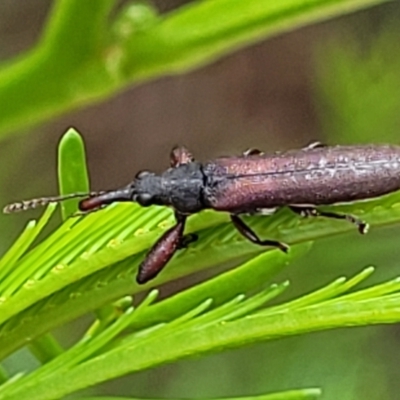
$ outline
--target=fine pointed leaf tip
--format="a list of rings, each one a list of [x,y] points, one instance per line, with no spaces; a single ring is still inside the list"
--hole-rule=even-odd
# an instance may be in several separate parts
[[[62,136],[60,140],[59,145],[60,149],[67,144],[71,143],[81,143],[81,147],[84,144],[82,135],[79,132],[76,128],[72,127],[71,127],[67,129],[67,130]]]
[[[48,212],[53,211],[58,207],[59,203],[55,201],[51,202],[50,202],[47,207],[46,210],[46,211],[48,210],[50,211]]]
[[[124,311],[125,316],[126,315],[132,314],[135,310],[136,309],[132,306],[128,308]]]
[[[207,308],[211,306],[214,301],[214,299],[213,298],[210,298],[206,299],[203,303],[204,307]]]
[[[30,219],[26,225],[26,229],[33,229],[37,224],[37,220],[33,220],[33,218],[31,221]]]
[[[152,302],[156,300],[159,294],[159,290],[157,289],[152,289],[147,296],[148,301]]]
[[[319,388],[311,388],[309,389],[305,389],[304,391],[307,396],[310,396],[309,399],[315,399],[319,398],[322,394],[322,390]]]
[[[79,132],[75,127],[71,126],[72,127],[69,127],[63,136],[64,137],[68,135],[72,135],[76,136],[81,137],[81,134]]]
[[[275,289],[279,286],[281,286],[276,283],[272,283],[270,286],[271,291],[272,290]]]

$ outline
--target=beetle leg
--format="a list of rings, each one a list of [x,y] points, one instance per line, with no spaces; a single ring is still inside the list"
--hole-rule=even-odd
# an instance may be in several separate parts
[[[71,217],[77,217],[86,216],[87,214],[91,214],[91,213],[99,211],[107,207],[107,205],[100,205],[100,206],[90,209],[82,211],[77,211],[72,214]]]
[[[269,246],[276,247],[286,253],[289,249],[289,246],[286,244],[278,241],[272,240],[261,240],[254,231],[237,216],[238,215],[230,214],[231,220],[235,227],[239,232],[241,234],[247,239],[253,243],[263,246]]]
[[[183,235],[178,245],[178,249],[183,249],[187,248],[190,244],[196,242],[198,239],[198,235],[193,233],[191,234]]]
[[[143,284],[156,277],[159,273],[173,256],[182,244],[182,240],[185,240],[183,235],[186,219],[188,217],[178,214],[177,215],[177,221],[175,225],[164,233],[150,250],[141,264],[140,264],[137,275],[136,280],[139,284]]]
[[[316,148],[320,148],[327,147],[327,145],[318,141],[315,141],[311,142],[302,149],[305,150],[311,150]]]
[[[171,150],[170,157],[170,163],[171,167],[178,167],[178,166],[183,164],[187,164],[194,161],[194,158],[187,148],[183,146],[176,146]]]
[[[264,154],[261,150],[253,148],[250,148],[248,149],[241,154],[244,156],[244,157],[260,155]]]
[[[311,207],[294,206],[290,206],[290,209],[294,212],[304,217],[322,217],[338,219],[342,219],[346,220],[355,225],[360,233],[363,234],[367,233],[369,226],[365,221],[361,220],[354,216],[349,214],[343,214],[331,212],[321,211],[315,208]]]

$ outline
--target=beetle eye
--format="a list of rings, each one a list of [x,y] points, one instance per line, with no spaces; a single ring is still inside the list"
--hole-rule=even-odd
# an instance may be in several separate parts
[[[135,178],[137,179],[141,179],[145,177],[150,175],[154,175],[155,174],[147,170],[141,170],[143,171],[139,171],[136,175]]]
[[[145,193],[138,195],[136,198],[136,200],[139,204],[140,205],[144,207],[150,206],[154,204],[153,200],[153,196],[147,193]]]

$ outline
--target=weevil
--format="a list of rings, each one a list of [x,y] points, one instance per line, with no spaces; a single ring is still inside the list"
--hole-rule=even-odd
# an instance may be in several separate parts
[[[197,162],[185,147],[175,147],[170,154],[171,167],[159,175],[146,170],[139,172],[131,183],[119,189],[101,192],[78,193],[62,196],[40,198],[11,204],[4,208],[5,213],[27,210],[38,206],[73,198],[83,198],[79,203],[79,210],[84,213],[95,211],[114,202],[135,202],[144,207],[155,205],[169,206],[174,210],[176,223],[159,238],[140,265],[136,280],[140,285],[156,277],[177,251],[196,239],[195,235],[183,235],[187,217],[206,209],[229,213],[232,223],[239,233],[256,245],[276,247],[285,252],[289,249],[287,244],[276,240],[262,239],[240,218],[240,214],[273,213],[277,208],[288,207],[300,216],[333,218],[346,220],[355,225],[361,234],[367,233],[368,224],[355,216],[318,210],[318,206],[358,201],[378,197],[400,189],[400,147],[387,145],[329,146],[316,142],[300,149],[266,155],[258,150],[250,150],[239,156],[218,158],[204,163]]]

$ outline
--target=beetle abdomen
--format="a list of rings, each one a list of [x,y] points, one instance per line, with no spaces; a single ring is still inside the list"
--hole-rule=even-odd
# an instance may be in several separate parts
[[[207,178],[207,184],[204,192],[205,202],[214,209],[233,213],[253,211],[259,208],[277,207],[287,205],[304,204],[323,205],[367,199],[380,196],[400,189],[400,146],[370,146],[340,146],[290,151],[273,155],[222,158],[204,165],[203,171]]]

